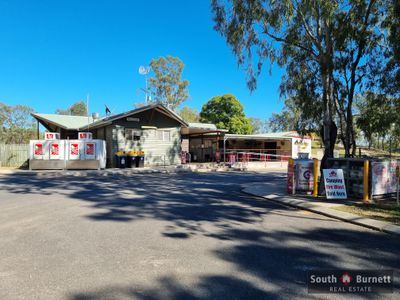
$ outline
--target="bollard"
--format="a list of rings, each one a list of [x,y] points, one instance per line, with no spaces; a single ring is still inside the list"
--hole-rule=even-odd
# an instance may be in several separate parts
[[[363,202],[368,202],[369,198],[369,160],[365,160],[364,162],[364,166],[363,183]]]
[[[313,196],[316,197],[318,196],[318,180],[319,178],[318,159],[313,158],[313,173],[314,177],[313,192]]]

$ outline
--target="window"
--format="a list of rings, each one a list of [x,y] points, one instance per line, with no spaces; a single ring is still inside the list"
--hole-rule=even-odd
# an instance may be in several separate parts
[[[156,130],[152,129],[148,129],[143,131],[144,136],[151,139],[155,139],[157,137],[156,132]]]
[[[166,130],[160,130],[157,132],[157,136],[158,140],[163,141],[168,141],[168,143],[171,139],[171,136],[170,131]]]
[[[140,141],[141,137],[141,131],[136,129],[125,129],[125,139],[128,141]]]

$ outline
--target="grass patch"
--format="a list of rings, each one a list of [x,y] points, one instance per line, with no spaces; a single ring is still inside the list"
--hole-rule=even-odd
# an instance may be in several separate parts
[[[384,200],[386,201],[381,203],[375,204],[352,204],[333,207],[332,208],[337,210],[346,212],[351,213],[365,217],[374,219],[376,220],[388,222],[396,225],[400,225],[400,207],[396,205],[396,201],[392,201]]]

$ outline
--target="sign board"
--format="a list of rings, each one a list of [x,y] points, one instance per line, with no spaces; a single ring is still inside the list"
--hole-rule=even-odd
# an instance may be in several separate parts
[[[79,154],[80,148],[80,143],[75,142],[71,142],[69,146],[69,159],[74,160],[78,159],[80,158]]]
[[[92,133],[90,132],[79,132],[78,135],[78,139],[82,140],[91,139],[92,139]]]
[[[139,118],[131,117],[127,117],[126,120],[129,121],[135,122],[139,122],[141,120]]]
[[[56,142],[54,142],[50,144],[50,159],[60,159],[60,143]]]
[[[371,172],[372,172],[371,176],[372,184],[371,182],[372,195],[382,195],[387,194],[396,193],[397,179],[396,173],[396,169],[400,166],[400,161],[392,160],[388,160],[384,161],[373,161],[371,164]]]
[[[41,143],[34,143],[34,158],[37,159],[43,159],[43,155],[45,154],[43,154],[44,150],[43,147],[43,143],[39,142]]]
[[[96,144],[93,142],[89,142],[91,143],[86,143],[85,152],[85,158],[88,159],[95,159],[96,149]]]
[[[45,140],[53,140],[60,139],[60,135],[59,133],[49,132],[45,132]]]
[[[347,199],[347,196],[345,183],[342,169],[323,169],[324,180],[327,200],[328,199]]]
[[[313,166],[314,164],[312,160],[296,160],[296,190],[309,191],[313,190],[314,178],[313,170]]]

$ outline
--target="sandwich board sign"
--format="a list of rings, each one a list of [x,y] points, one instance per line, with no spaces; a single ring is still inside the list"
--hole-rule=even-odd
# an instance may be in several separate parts
[[[323,171],[324,179],[326,194],[327,199],[347,199],[347,196],[345,183],[342,169],[324,169]]]

